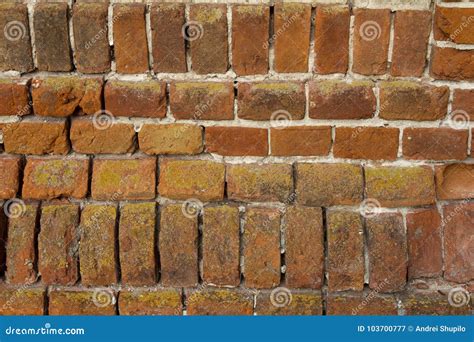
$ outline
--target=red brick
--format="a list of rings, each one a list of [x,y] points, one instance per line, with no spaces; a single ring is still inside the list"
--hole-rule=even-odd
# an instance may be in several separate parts
[[[446,164],[446,165],[435,166],[436,190],[438,199],[446,200],[474,198],[474,164]]]
[[[203,131],[202,127],[196,125],[180,124],[171,124],[167,125],[153,124],[145,124],[138,133],[138,138],[140,150],[147,154],[199,154],[203,148]]]
[[[333,153],[335,157],[357,159],[384,160],[395,160],[397,157],[399,141],[399,129],[391,127],[363,127],[337,127]]]
[[[49,293],[49,315],[91,315],[95,316],[100,315],[115,315],[116,307],[116,295],[111,289],[103,288],[92,289],[72,288],[52,288]]]
[[[391,296],[380,296],[374,291],[367,294],[363,293],[355,295],[338,295],[332,294],[327,297],[327,315],[398,315],[397,303],[395,298]]]
[[[108,38],[108,4],[104,3],[75,3],[73,7],[73,13],[72,17],[74,29],[75,55],[74,54],[77,70],[82,73],[105,73],[110,71],[111,56]]]
[[[164,83],[153,80],[153,81],[132,82],[122,81],[108,81],[105,86],[104,92],[105,102],[105,108],[114,116],[143,117],[162,118],[166,116],[166,87]]]
[[[0,71],[16,70],[20,72],[28,72],[34,69],[31,46],[28,18],[27,4],[13,3],[2,3],[0,6],[0,27],[4,28],[4,32],[9,33],[0,35]],[[13,24],[18,22],[21,24]]]
[[[18,81],[9,79],[0,79],[0,116],[15,115],[21,116],[25,115],[30,114],[31,110],[31,105],[29,100],[28,89],[28,84],[23,84]]]
[[[164,159],[160,161],[160,171],[158,192],[161,196],[183,200],[194,198],[204,201],[211,201],[222,200],[224,195],[224,180],[225,168],[224,164],[205,160],[188,160]]]
[[[253,288],[270,288],[274,287],[280,283],[280,268],[281,264],[280,255],[280,213],[278,209],[262,208],[249,208],[246,210],[243,240],[243,247],[245,286]]]
[[[354,45],[353,58],[354,58],[352,70],[357,73],[365,75],[381,75],[386,73],[388,62],[388,54],[390,34],[390,9],[355,9]]]
[[[130,290],[121,290],[118,302],[120,316],[121,315],[179,315],[182,311],[181,294],[179,290],[175,289],[147,288],[131,288]]]
[[[79,254],[80,261],[81,283],[84,285],[99,285],[103,286],[112,284],[117,282],[116,267],[116,262],[115,258],[116,252],[115,241],[116,235],[115,230],[117,214],[117,209],[111,205],[100,205],[88,204],[82,209],[80,227],[81,232]]]
[[[37,223],[39,219],[38,208],[38,204],[32,203],[19,207],[19,211],[15,211],[16,215],[10,215],[8,222],[8,236],[6,248],[7,259],[6,268],[6,281],[10,284],[30,284],[35,282],[37,278],[36,265],[37,255],[35,245],[36,240],[35,236],[37,232]]]
[[[468,134],[470,133],[466,130],[460,130],[448,128],[406,128],[403,133],[403,154],[404,158],[409,159],[423,160],[427,159],[434,160],[462,160],[467,158]]]
[[[5,211],[6,206],[2,205],[0,205],[0,276],[3,278],[5,274],[6,266],[6,249],[7,233],[8,225],[7,218]]]
[[[253,297],[251,293],[240,290],[216,289],[206,289],[191,291],[188,294],[186,302],[187,306],[187,313],[190,315],[253,315]]]
[[[332,142],[331,133],[331,126],[292,126],[294,127],[280,128],[272,128],[270,131],[271,155],[276,156],[321,156],[329,154]]]
[[[205,207],[203,217],[202,257],[202,277],[204,282],[221,286],[238,286],[240,283],[240,257],[239,253],[240,245],[239,241],[240,227],[239,208],[236,206],[220,205],[218,206],[209,206]]]
[[[285,253],[286,267],[286,285],[292,288],[321,288],[324,280],[323,267],[324,263],[323,220],[321,208],[314,208],[298,206],[291,206],[287,208],[284,220],[284,227],[286,247]]]
[[[255,311],[257,315],[322,315],[322,300],[320,292],[317,292],[309,290],[287,290],[277,288],[271,291],[262,291],[257,294],[256,299],[256,306]]]
[[[137,3],[131,4],[114,4],[113,13],[113,23],[114,49],[116,62],[117,72],[121,73],[130,74],[144,73],[149,70],[148,59],[148,50],[145,23],[145,4]]]
[[[425,166],[397,167],[389,166],[378,166],[374,167],[365,167],[366,192],[367,198],[377,199],[383,207],[396,207],[426,205],[433,204],[435,201],[434,176],[431,167]]]
[[[275,71],[281,73],[308,72],[308,63],[310,36],[311,14],[311,6],[308,4],[288,3],[286,4],[280,3],[275,4],[274,29],[274,36],[270,39],[274,41],[275,57],[274,67]]]
[[[371,289],[377,289],[377,292],[393,292],[401,290],[405,286],[407,270],[407,245],[403,218],[400,213],[380,213],[377,215],[366,219],[367,237],[367,241],[369,257],[369,285]]]
[[[472,25],[474,18],[474,8],[453,8],[436,6],[434,24],[434,39],[443,41],[448,40],[460,44],[474,44],[474,25]]]
[[[0,287],[0,315],[4,316],[17,315],[44,315],[45,288],[37,286],[19,287],[14,287],[3,284]]]
[[[192,4],[190,7],[190,22],[187,22],[184,36],[189,42],[192,61],[192,68],[197,74],[220,73],[225,73],[228,69],[228,48],[227,25],[227,6],[224,4]]]
[[[451,305],[448,300],[448,296],[444,296],[437,292],[432,293],[413,293],[402,297],[402,306],[407,316],[408,315],[420,315],[429,316],[440,315],[444,316],[463,315],[470,315],[469,305],[465,305],[460,307],[456,307]]]
[[[408,246],[408,274],[409,278],[429,277],[436,277],[442,275],[442,263],[441,218],[438,209],[434,208],[420,209],[413,212],[407,213],[406,218]]]
[[[119,232],[119,243],[121,278],[122,283],[129,285],[150,285],[154,284],[156,279],[155,268],[155,231],[156,209],[154,201],[149,203],[142,203],[126,204],[121,208]]]
[[[74,204],[65,204],[63,205],[47,205],[42,207],[40,224],[41,228],[38,238],[38,268],[43,283],[48,284],[74,285],[79,277],[78,266],[78,258],[77,251],[79,247],[79,206]]]
[[[455,116],[453,120],[459,119],[463,122],[468,120],[470,121],[474,121],[474,89],[455,89],[454,92],[452,106],[452,110],[451,114]]]
[[[396,81],[390,82],[382,82],[380,89],[380,112],[379,116],[384,119],[393,120],[412,120],[421,121],[442,119],[446,116],[449,97],[449,88],[445,86],[438,87],[430,85],[412,82]]]
[[[4,157],[0,158],[0,198],[5,199],[14,198],[18,192],[19,186],[19,174],[21,161],[19,157],[9,156]]]
[[[161,208],[159,240],[159,244],[161,271],[161,281],[164,286],[185,287],[197,286],[198,280],[198,228],[197,217],[192,217],[185,215],[184,206],[176,204],[174,205],[168,205]]]
[[[237,75],[267,74],[269,66],[269,51],[268,46],[269,24],[269,17],[270,11],[268,6],[264,5],[237,5],[232,7],[232,67]]]
[[[24,178],[22,194],[24,198],[41,199],[51,199],[61,197],[83,198],[86,197],[88,186],[88,180],[89,160],[84,158],[76,159],[66,158],[27,158],[24,174]]]
[[[211,127],[206,127],[205,131],[206,139],[206,148],[207,152],[214,153],[226,156],[264,156],[268,155],[268,130],[266,129],[243,127],[228,127],[215,126]]]
[[[132,124],[111,122],[110,127],[105,127],[100,125],[97,120],[86,118],[76,118],[71,121],[70,136],[72,147],[75,152],[87,154],[116,153],[129,153],[134,151],[135,130]]]
[[[343,81],[325,80],[323,81],[311,81],[309,84],[309,117],[317,119],[365,119],[373,117],[376,109],[376,99],[373,91],[374,83],[369,81],[359,81],[347,83]]]
[[[363,192],[363,179],[362,170],[359,165],[345,164],[327,164],[297,163],[295,168],[296,172],[296,192],[298,202],[304,205],[313,206],[322,206],[324,207],[336,205],[353,205],[357,204],[362,200]]]
[[[316,55],[315,64],[315,71],[320,74],[341,73],[346,73],[348,68],[349,54],[349,36],[350,12],[348,6],[318,6],[316,10],[314,51]]]
[[[182,28],[185,23],[185,4],[177,3],[153,3],[150,10],[151,16],[152,47],[153,61],[153,68],[154,72],[174,72],[172,73],[186,72],[187,70],[185,51],[185,41],[182,32]]]
[[[365,270],[364,249],[363,224],[359,213],[339,210],[330,210],[327,214],[327,223],[328,229],[327,233],[328,247],[328,286],[330,291],[337,291],[352,290],[359,291],[363,290],[364,284],[364,274]]]
[[[304,118],[305,112],[305,95],[304,84],[294,82],[290,83],[282,82],[262,82],[260,83],[240,83],[238,86],[238,115],[240,119],[257,120],[278,120],[281,114],[283,120],[299,120]]]
[[[289,164],[233,164],[227,166],[226,178],[227,188],[227,194],[229,199],[239,201],[248,201],[252,202],[256,201],[267,202],[279,202],[288,203],[293,188],[292,171],[292,166]]]
[[[474,50],[458,50],[454,48],[443,48],[434,46],[432,51],[431,64],[431,76],[436,79],[455,80],[474,80]]]
[[[135,200],[155,199],[155,187],[156,159],[151,157],[146,158],[120,159],[95,159],[93,165],[92,184],[91,189],[93,198],[99,200],[122,200],[126,199]]]
[[[404,10],[395,12],[394,27],[394,42],[391,69],[392,76],[414,76],[421,77],[426,65],[427,48],[431,27],[431,13],[428,11]]]
[[[473,237],[474,233],[474,203],[461,203],[448,204],[444,207],[442,224],[444,229],[444,278],[449,281],[460,282],[468,282],[474,278],[474,265],[472,262],[472,252],[474,249],[474,241]]]
[[[62,119],[53,121],[37,120],[25,120],[18,122],[8,124],[3,130],[4,148],[7,153],[18,154],[32,154],[36,155],[49,154],[67,154],[70,149],[67,134],[66,121]]]
[[[234,91],[233,84],[229,82],[172,82],[170,85],[170,104],[171,112],[175,118],[180,119],[205,120],[232,120],[234,117]]]

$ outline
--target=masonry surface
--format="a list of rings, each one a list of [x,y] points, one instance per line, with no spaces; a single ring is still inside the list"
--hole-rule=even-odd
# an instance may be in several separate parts
[[[109,2],[69,1],[3,2],[0,6],[0,315],[185,315],[382,315],[427,315],[472,314],[474,285],[474,171],[472,138],[474,127],[474,3],[455,1],[425,1],[327,0],[319,2],[217,3]]]

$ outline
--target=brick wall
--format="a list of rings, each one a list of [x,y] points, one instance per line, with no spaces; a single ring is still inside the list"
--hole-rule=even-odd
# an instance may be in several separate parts
[[[320,2],[235,4],[115,3],[80,1],[0,4],[0,124],[1,135],[0,176],[0,314],[259,314],[467,314],[471,311],[470,293],[474,292],[474,170],[472,141],[474,113],[474,5],[464,1],[432,1],[325,0]]]

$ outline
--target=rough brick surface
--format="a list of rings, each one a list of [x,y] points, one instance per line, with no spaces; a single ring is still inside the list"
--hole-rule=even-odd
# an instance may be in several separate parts
[[[215,289],[204,289],[201,290],[190,292],[187,298],[188,314],[191,315],[252,315],[253,311],[253,299],[251,294],[237,290]]]
[[[2,284],[0,288],[0,315],[44,315],[45,288],[38,286],[32,286],[25,288],[18,288]]]
[[[366,294],[357,295],[329,295],[327,301],[327,314],[330,315],[397,315],[398,311],[397,307],[397,303],[394,297],[388,296],[375,295],[371,294],[365,295]]]
[[[138,139],[140,150],[147,154],[197,154],[201,152],[203,148],[202,137],[203,134],[201,126],[182,124],[160,125],[149,124],[145,124],[141,129],[138,135]]]
[[[436,292],[434,293],[415,293],[402,298],[402,305],[407,315],[469,315],[469,305],[465,305],[458,307],[451,305],[447,299],[447,296],[444,296]]]
[[[456,120],[456,117],[461,120],[461,123],[467,121],[468,117],[470,121],[474,121],[474,90],[468,89],[456,89],[454,92],[452,106],[452,113],[455,117],[454,120]]]
[[[205,132],[206,140],[206,150],[211,153],[215,153],[225,156],[266,156],[268,153],[268,130],[266,129],[242,127],[234,127],[214,126],[206,128]]]
[[[120,315],[180,315],[182,310],[181,294],[178,290],[172,289],[160,289],[148,288],[144,289],[138,288],[131,288],[130,290],[122,291],[121,290],[118,302],[118,306]]]
[[[445,200],[450,200],[474,198],[474,165],[470,164],[448,164],[435,167],[436,186],[437,198]]]
[[[296,127],[278,128],[272,128],[270,131],[271,155],[276,156],[319,156],[328,155],[331,147],[331,126],[315,126],[311,127],[305,126],[294,126]]]
[[[31,110],[31,105],[29,101],[28,90],[28,85],[20,83],[14,80],[6,79],[0,79],[0,116],[12,115],[16,115],[21,116],[25,115],[30,114]]]
[[[96,290],[92,290],[73,288],[53,288],[49,294],[49,315],[115,315],[116,294],[110,289],[104,288],[100,288]]]
[[[450,8],[438,6],[436,8],[434,22],[434,38],[437,40],[448,40],[460,44],[474,44],[474,27],[472,24],[474,16],[474,8]]]
[[[3,170],[0,174],[0,198],[3,199],[14,198],[18,192],[19,186],[19,179],[20,163],[21,161],[19,157],[2,157],[0,160],[0,170]]]
[[[435,79],[456,80],[474,80],[474,54],[473,50],[459,50],[452,48],[433,47],[430,72]]]
[[[263,291],[258,293],[256,300],[256,306],[255,311],[257,315],[322,315],[322,302],[320,293],[315,291],[301,290],[291,290],[291,299],[289,296],[285,296],[286,292],[281,292]],[[279,295],[281,296],[281,302],[277,300]]]

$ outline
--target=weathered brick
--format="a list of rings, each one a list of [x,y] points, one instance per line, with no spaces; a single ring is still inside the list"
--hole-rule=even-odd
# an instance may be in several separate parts
[[[438,199],[444,200],[461,199],[474,198],[474,164],[446,164],[448,165],[435,166],[436,190]]]
[[[319,6],[316,8],[315,33],[314,50],[316,54],[315,65],[315,71],[320,74],[341,73],[346,73],[348,68],[349,54],[349,38],[350,12],[347,6]]]
[[[151,16],[152,47],[153,63],[153,70],[156,72],[186,72],[187,70],[185,51],[185,41],[182,32],[182,28],[185,23],[185,4],[177,3],[153,3],[150,10]]]
[[[0,158],[0,198],[5,199],[14,198],[18,192],[19,186],[19,174],[21,161],[20,157],[8,156]]]
[[[340,295],[330,294],[327,298],[327,315],[398,315],[397,303],[395,298],[391,296],[381,296],[372,292],[368,294],[363,293],[355,295]]]
[[[111,289],[103,288],[92,289],[70,288],[63,288],[52,288],[49,293],[49,315],[115,315],[116,305],[116,295]]]
[[[239,83],[238,88],[238,115],[240,119],[257,120],[278,120],[280,115],[282,120],[299,120],[304,118],[305,112],[305,92],[303,83],[290,82],[260,82],[258,83]]]
[[[79,253],[80,263],[81,283],[84,285],[99,285],[103,286],[113,284],[117,282],[115,254],[116,255],[115,241],[116,235],[115,231],[117,212],[116,207],[111,205],[100,205],[88,204],[82,209],[80,227],[81,232]]]
[[[278,289],[271,291],[263,291],[258,293],[256,299],[256,306],[255,311],[257,315],[322,315],[322,300],[320,292],[316,292],[308,290],[287,290],[290,292],[282,291]]]
[[[357,204],[362,200],[363,190],[363,179],[362,170],[359,165],[345,164],[328,164],[296,163],[296,191],[298,202],[304,205],[315,206],[352,205]]]
[[[379,116],[384,119],[393,120],[412,120],[421,121],[442,119],[446,116],[449,97],[449,88],[445,86],[436,87],[431,85],[412,82],[398,81],[393,81],[389,82],[382,82],[380,88],[380,112]]]
[[[96,120],[87,118],[76,118],[71,121],[70,136],[72,147],[75,152],[87,154],[116,153],[129,153],[134,151],[134,147],[135,133],[133,124],[112,122],[109,127],[101,126]]]
[[[311,9],[310,4],[286,3],[288,4],[278,3],[275,5],[274,24],[274,36],[270,38],[274,41],[275,56],[274,69],[280,73],[308,72],[309,45],[310,41]]]
[[[4,71],[13,70],[21,72],[28,72],[34,69],[31,46],[28,17],[27,4],[11,3],[2,3],[0,6],[0,27],[4,28],[4,34],[0,35],[0,70]]]
[[[205,201],[222,200],[224,195],[224,178],[225,168],[224,164],[205,160],[187,160],[163,159],[160,163],[160,171],[158,192],[162,196],[171,198],[184,200],[192,198],[196,198]]]
[[[31,105],[29,101],[28,88],[28,84],[23,84],[18,81],[10,79],[0,79],[0,116],[15,115],[21,116],[25,115],[30,114],[31,110]]]
[[[474,44],[474,25],[472,25],[474,18],[474,8],[453,8],[436,6],[434,21],[434,39],[443,41],[448,40],[460,44]]]
[[[121,278],[122,283],[129,285],[150,285],[154,284],[156,280],[155,263],[155,233],[156,207],[154,202],[148,203],[137,203],[124,205],[121,209],[119,231],[119,243]]]
[[[462,160],[467,158],[468,134],[470,133],[466,130],[460,130],[440,127],[442,128],[406,128],[403,132],[403,154],[404,158],[409,159],[423,160],[427,159],[434,160]]]
[[[228,82],[172,82],[170,85],[170,104],[171,112],[175,118],[180,119],[203,120],[231,120],[234,116],[233,112],[234,102],[234,89],[232,83]]]
[[[253,315],[253,298],[251,293],[240,290],[218,289],[202,289],[204,290],[189,291],[186,302],[187,304],[187,314],[192,315]]]
[[[6,248],[7,234],[8,226],[7,217],[5,212],[5,208],[7,208],[7,205],[2,204],[1,206],[0,204],[0,276],[3,278],[5,274],[6,266]]]
[[[397,157],[399,142],[399,129],[391,127],[336,127],[336,135],[333,152],[335,157],[357,159],[384,160],[395,160]]]
[[[457,80],[474,80],[474,50],[458,50],[454,48],[444,48],[433,46],[431,61],[431,67],[430,72],[432,77],[436,79]]]
[[[407,213],[406,218],[408,246],[408,274],[409,278],[429,277],[436,277],[441,275],[442,271],[442,263],[441,218],[437,209],[435,207],[426,209],[420,209],[413,212]]]
[[[401,290],[405,286],[407,271],[407,245],[403,218],[400,213],[379,213],[378,215],[366,218],[367,240],[369,259],[369,287],[372,289],[377,289],[377,292],[393,292]]]
[[[74,29],[75,57],[76,66],[78,71],[84,73],[105,73],[110,71],[111,56],[108,38],[108,3],[75,3],[73,7],[73,13],[72,17]]]
[[[243,243],[243,248],[245,284],[247,287],[256,288],[270,288],[274,287],[280,283],[280,268],[281,264],[280,255],[280,212],[278,209],[262,208],[252,208],[246,209]]]
[[[166,87],[164,83],[156,81],[129,82],[125,81],[115,81],[107,81],[104,89],[105,107],[113,116],[142,117],[163,118],[166,114]]]
[[[35,236],[37,232],[37,223],[39,219],[38,208],[38,204],[37,203],[26,204],[17,211],[14,211],[15,215],[10,215],[8,222],[8,237],[6,246],[7,262],[6,281],[10,284],[27,284],[34,283],[37,278],[37,274],[34,263],[37,257],[35,246]]]
[[[388,54],[390,35],[390,9],[367,9],[359,8],[354,11],[355,15],[353,58],[353,65],[352,70],[357,73],[365,75],[381,75],[386,73],[388,62]]]
[[[191,217],[185,213],[183,205],[168,205],[161,208],[159,242],[160,259],[161,269],[161,281],[164,286],[185,287],[189,287],[197,285],[198,281],[198,232],[197,217]]]
[[[202,152],[203,146],[203,131],[202,127],[196,125],[180,124],[171,124],[167,125],[153,124],[145,124],[139,132],[138,137],[139,145],[141,151],[147,154],[197,154]]]
[[[443,210],[443,219],[442,223],[444,230],[444,278],[450,281],[459,282],[468,282],[474,278],[474,265],[472,262],[472,252],[474,249],[474,239],[472,238],[474,234],[474,203],[464,203],[462,202],[446,205]]]
[[[130,74],[144,73],[149,70],[148,59],[148,52],[145,21],[145,4],[139,3],[131,4],[114,4],[113,11],[113,23],[114,49],[116,62],[117,72],[121,73]]]
[[[4,148],[7,153],[20,154],[31,154],[35,155],[50,154],[67,154],[70,149],[67,134],[66,121],[63,119],[52,121],[38,120],[35,119],[31,120],[25,120],[18,122],[8,124],[3,130]]]
[[[88,186],[89,159],[55,158],[27,158],[24,174],[23,190],[22,193],[24,198],[41,199],[51,199],[61,197],[83,198],[86,197]]]
[[[224,4],[194,4],[190,6],[190,22],[187,22],[185,32],[183,32],[184,38],[188,40],[190,44],[190,52],[192,60],[192,68],[197,74],[220,73],[225,73],[228,69],[228,48],[227,25],[227,6]]]
[[[365,270],[364,251],[363,223],[359,213],[339,210],[330,210],[327,214],[327,229],[328,251],[328,286],[330,291],[337,291],[352,290],[359,291],[363,290],[364,284],[364,274]]]
[[[374,83],[369,81],[356,81],[351,83],[347,83],[342,81],[328,80],[322,81],[313,81],[309,83],[309,117],[317,119],[365,119],[373,117],[376,109],[376,99],[373,91]]]
[[[432,168],[425,166],[399,167],[386,166],[379,166],[375,167],[365,167],[366,192],[367,197],[378,200],[382,206],[387,207],[414,206],[434,204],[435,200],[434,178]]]
[[[0,287],[0,315],[4,316],[9,315],[44,315],[44,308],[45,288],[37,286],[19,287],[13,287],[2,284]]]
[[[93,166],[92,184],[91,189],[93,198],[99,200],[121,200],[125,199],[140,200],[154,199],[155,195],[155,185],[156,159],[151,156],[146,158],[122,159],[95,159]]]
[[[240,220],[239,215],[239,210],[238,206],[221,205],[217,206],[208,206],[204,207],[203,220],[202,255],[202,276],[203,282],[223,286],[238,286],[240,283],[240,271],[239,264],[240,260],[239,249]]]
[[[78,111],[82,111],[86,114],[93,114],[101,110],[102,80],[98,78],[85,78],[67,77],[55,77],[42,79],[37,78],[32,81],[32,97],[35,114],[42,116],[65,117],[69,116]]]
[[[456,307],[451,305],[448,300],[448,296],[445,296],[437,292],[432,293],[413,293],[402,297],[401,302],[406,315],[430,315],[428,316],[439,315],[445,316],[450,315],[469,315],[470,313],[469,305],[465,305],[460,307]]]
[[[458,115],[462,122],[467,120],[474,121],[474,89],[455,89],[454,92],[452,106],[452,111],[451,113],[455,116],[454,120],[456,120]]]
[[[268,47],[269,21],[269,17],[270,11],[268,6],[264,5],[237,5],[232,7],[232,68],[238,75],[266,74],[269,67],[269,51]]]
[[[179,315],[182,311],[181,294],[179,290],[175,289],[147,288],[131,288],[120,292],[118,303],[119,311],[120,315]]]
[[[40,223],[41,229],[38,238],[38,268],[43,283],[50,285],[50,284],[71,285],[75,284],[79,277],[78,266],[79,232],[78,228],[79,220],[79,206],[75,204],[64,204],[52,205],[42,206]]]
[[[270,131],[271,155],[276,156],[321,156],[329,154],[332,142],[330,126],[292,126],[294,127],[280,128],[272,128]]]
[[[68,23],[68,3],[48,3],[44,2],[36,4],[34,11],[34,18],[33,22],[34,26],[36,51],[37,68],[42,71],[69,71],[73,68],[72,61],[72,54],[70,50]]]
[[[206,141],[206,148],[207,152],[214,153],[226,156],[264,156],[268,155],[268,130],[266,129],[245,127],[232,127],[215,126],[211,127],[206,127],[205,131]]]
[[[324,250],[323,223],[322,212],[320,208],[314,208],[298,206],[290,206],[287,209],[284,219],[284,230],[286,245],[286,251],[285,255],[286,265],[286,284],[292,288],[321,288],[323,281]]]
[[[427,48],[431,27],[431,12],[427,11],[405,10],[395,12],[394,23],[394,42],[391,69],[392,76],[414,76],[421,77],[426,65]]]
[[[233,164],[227,166],[226,178],[228,199],[243,201],[281,202],[286,203],[289,201],[293,186],[292,173],[292,166],[289,164]]]

